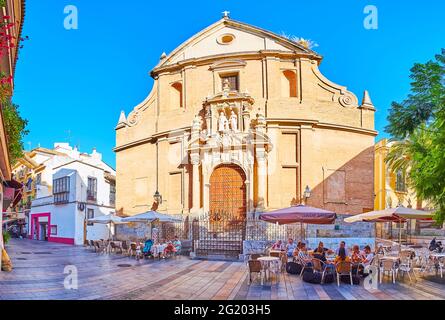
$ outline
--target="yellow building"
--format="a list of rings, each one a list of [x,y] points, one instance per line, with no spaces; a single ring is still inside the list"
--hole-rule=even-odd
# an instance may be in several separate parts
[[[12,168],[12,174],[15,180],[19,182],[23,185],[21,202],[12,210],[13,213],[17,213],[19,217],[23,217],[23,214],[28,214],[30,209],[32,200],[35,199],[37,188],[43,184],[42,175],[46,167],[44,162],[53,156],[61,153],[40,147],[29,152],[25,152],[22,158],[17,161]]]
[[[421,210],[433,210],[429,203],[417,198],[416,192],[409,185],[407,178],[407,173],[400,170],[397,172],[392,171],[388,166],[385,161],[392,144],[388,139],[383,139],[375,144],[375,171],[374,176],[375,185],[374,189],[375,197],[374,206],[375,210],[383,210],[389,208],[394,208],[400,205]],[[376,223],[376,235],[385,238],[393,237],[397,237],[398,228],[398,224],[394,223]],[[431,223],[417,223],[411,220],[411,223],[402,225],[402,230],[404,237],[406,234],[413,235],[418,235],[421,229],[429,228],[433,227]]]
[[[154,80],[152,91],[145,100],[133,109],[127,116],[122,111],[116,130],[117,192],[116,207],[121,213],[130,215],[153,209],[168,213],[185,215],[220,214],[246,219],[254,216],[258,212],[286,207],[302,201],[306,187],[312,191],[306,204],[347,214],[356,214],[373,209],[374,180],[374,115],[375,109],[366,91],[360,104],[355,94],[325,78],[318,68],[323,58],[302,43],[295,42],[266,30],[233,20],[226,16],[190,38],[168,55],[162,54],[159,62],[150,73]]]

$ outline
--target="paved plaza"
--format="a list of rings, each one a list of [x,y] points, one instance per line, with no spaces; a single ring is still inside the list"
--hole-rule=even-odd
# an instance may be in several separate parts
[[[335,284],[315,285],[302,282],[299,276],[284,274],[278,284],[260,286],[259,280],[249,286],[247,278],[247,266],[241,262],[193,260],[186,257],[180,257],[157,261],[149,260],[137,261],[133,258],[115,254],[98,254],[86,248],[38,241],[13,239],[7,247],[15,268],[11,273],[0,272],[0,299],[166,299],[243,300],[247,299],[264,300],[286,299],[317,300],[368,300],[413,299],[428,300],[445,299],[445,285],[419,278],[416,283],[410,284],[408,279],[393,284],[387,279],[374,291],[365,290],[363,286],[352,286],[343,284],[339,287]],[[76,266],[78,277],[78,289],[68,290],[64,288],[64,280],[69,274],[64,274],[65,266]]]

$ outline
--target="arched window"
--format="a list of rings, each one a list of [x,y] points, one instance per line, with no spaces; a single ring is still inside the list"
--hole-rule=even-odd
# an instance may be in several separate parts
[[[290,70],[286,70],[282,72],[282,77],[281,85],[282,83],[282,88],[281,93],[282,91],[282,97],[297,97],[297,84],[296,73]]]
[[[182,83],[180,82],[176,82],[171,85],[171,102],[173,107],[178,107],[178,105],[181,109],[183,107],[182,92]]]
[[[396,191],[399,192],[405,192],[407,191],[406,180],[405,172],[401,170],[398,170],[396,174]]]

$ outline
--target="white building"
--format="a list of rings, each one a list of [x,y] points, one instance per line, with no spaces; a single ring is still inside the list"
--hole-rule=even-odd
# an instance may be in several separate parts
[[[53,150],[58,153],[44,160],[45,168],[41,177],[41,182],[37,187],[36,197],[32,202],[29,218],[29,224],[28,235],[30,239],[79,245],[83,244],[85,239],[108,239],[110,232],[107,225],[94,224],[87,223],[87,219],[114,213],[115,185],[115,170],[102,161],[102,155],[95,150],[90,154],[80,153],[77,148],[73,148],[66,143],[56,143]]]

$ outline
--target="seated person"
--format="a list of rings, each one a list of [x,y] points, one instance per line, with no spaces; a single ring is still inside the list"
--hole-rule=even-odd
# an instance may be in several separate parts
[[[333,253],[333,251],[329,249],[324,247],[324,243],[320,241],[318,247],[315,249],[313,254],[314,258],[316,258],[324,262],[326,262],[326,253],[329,254]]]
[[[169,255],[175,252],[176,252],[176,250],[172,242],[170,241],[169,241],[165,249],[164,250],[164,254],[163,258],[165,258],[166,255]]]
[[[291,237],[290,239],[289,237],[288,244],[286,246],[287,255],[288,257],[292,257],[295,249],[297,246]]]
[[[353,248],[351,257],[351,261],[354,263],[361,263],[363,259],[363,256],[358,245],[354,245]]]
[[[273,244],[272,249],[273,250],[282,250],[284,249],[284,245],[283,245],[281,240],[279,240]]]
[[[350,262],[350,260],[349,256],[347,256],[345,248],[339,248],[338,253],[334,261],[334,264],[337,264],[341,262]]]
[[[373,254],[369,245],[366,245],[364,249],[364,253],[362,257],[362,265],[365,267],[369,265],[370,265],[374,258],[374,252]]]
[[[308,253],[307,251],[306,244],[304,243],[302,243],[298,252],[298,256],[300,259],[301,260],[305,262],[310,262],[312,258],[311,257]]]
[[[140,243],[138,243],[136,247],[136,258],[138,259],[142,257],[143,257],[142,254],[142,248]]]
[[[175,236],[174,238],[173,245],[175,248],[176,252],[180,252],[182,247],[182,244],[178,237],[179,236]]]
[[[340,249],[344,248],[346,253],[346,256],[349,256],[349,253],[346,247],[346,245],[345,241],[341,241],[339,247],[336,251],[336,255],[340,255],[339,254]]]
[[[150,239],[149,239],[145,241],[144,247],[142,251],[145,256],[153,255],[151,253],[151,248],[153,244],[153,241]]]
[[[429,246],[429,250],[431,251],[435,251],[437,247],[436,240],[435,236],[431,241]]]

